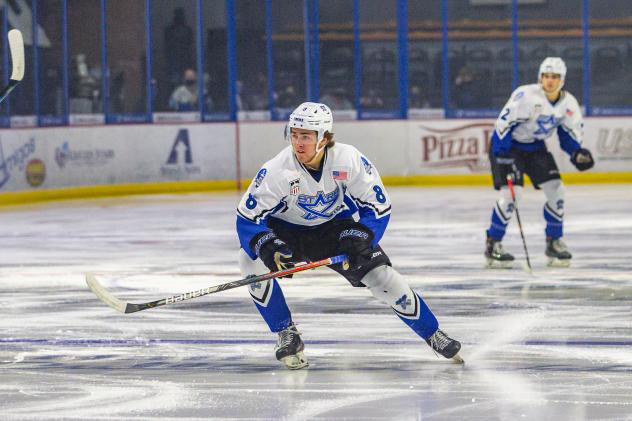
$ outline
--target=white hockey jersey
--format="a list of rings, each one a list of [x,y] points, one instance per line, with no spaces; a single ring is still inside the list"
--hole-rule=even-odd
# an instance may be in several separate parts
[[[583,119],[580,107],[575,97],[567,91],[561,90],[561,96],[556,103],[551,104],[539,84],[531,84],[518,87],[512,94],[509,100],[503,108],[495,124],[495,141],[504,142],[504,145],[495,145],[501,149],[508,150],[511,139],[520,144],[528,144],[543,141],[552,135],[558,128],[563,130],[560,137],[560,142],[564,150],[570,153],[573,150],[578,149],[583,137]],[[510,140],[506,137],[511,132]]]
[[[326,149],[321,176],[318,182],[295,157],[292,147],[288,146],[260,169],[242,198],[237,209],[237,229],[242,247],[251,257],[255,257],[249,247],[250,240],[261,231],[269,231],[266,218],[275,217],[296,228],[316,226],[338,217],[349,217],[359,211],[359,221],[372,229],[375,235],[374,244],[381,238],[388,222],[391,209],[390,200],[376,168],[353,146],[336,142],[334,146]]]

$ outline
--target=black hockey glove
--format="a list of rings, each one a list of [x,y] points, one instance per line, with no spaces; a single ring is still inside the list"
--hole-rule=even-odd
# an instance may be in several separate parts
[[[339,235],[339,252],[346,254],[349,258],[349,263],[350,269],[357,269],[371,260],[373,249],[371,245],[374,235],[372,231],[362,224],[358,223],[355,223],[342,231]]]
[[[286,243],[281,240],[272,232],[263,232],[252,239],[250,244],[251,248],[261,259],[270,271],[274,272],[294,267],[293,260],[293,253]],[[292,278],[292,274],[285,277]]]
[[[580,171],[584,171],[589,169],[594,166],[594,160],[590,151],[584,148],[580,148],[572,154],[571,159],[572,164]]]

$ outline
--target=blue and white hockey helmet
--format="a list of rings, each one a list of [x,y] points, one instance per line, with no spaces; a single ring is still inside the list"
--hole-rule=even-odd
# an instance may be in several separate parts
[[[305,102],[300,105],[291,113],[286,130],[286,137],[290,140],[290,128],[298,128],[316,131],[318,136],[319,141],[323,138],[326,131],[331,133],[333,128],[333,116],[330,108],[326,105],[322,103]]]
[[[538,78],[538,82],[543,74],[548,73],[559,74],[562,84],[564,83],[567,70],[567,68],[563,60],[559,57],[548,57],[543,60],[539,68]]]

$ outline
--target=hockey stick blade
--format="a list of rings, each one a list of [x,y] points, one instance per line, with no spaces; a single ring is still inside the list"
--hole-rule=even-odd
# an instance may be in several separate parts
[[[22,35],[20,31],[16,29],[13,29],[8,32],[8,38],[12,61],[12,73],[10,79],[17,81],[22,81],[25,70],[25,63],[24,44]]]
[[[173,304],[183,301],[235,288],[242,286],[275,278],[281,278],[296,273],[323,266],[327,266],[343,262],[347,260],[347,256],[343,255],[339,255],[333,257],[300,265],[280,271],[245,278],[235,281],[180,294],[153,301],[142,303],[131,303],[118,299],[99,283],[95,276],[91,273],[86,273],[86,282],[88,286],[99,299],[112,308],[121,313],[127,314],[161,306]]]
[[[8,32],[8,39],[12,63],[12,71],[9,82],[0,92],[0,103],[4,101],[4,100],[24,77],[25,68],[24,49],[23,37],[20,31],[16,29],[13,29]]]
[[[126,313],[128,303],[125,302],[117,298],[110,293],[100,284],[92,273],[86,273],[86,282],[88,286],[97,297],[106,304],[116,310],[122,313]]]

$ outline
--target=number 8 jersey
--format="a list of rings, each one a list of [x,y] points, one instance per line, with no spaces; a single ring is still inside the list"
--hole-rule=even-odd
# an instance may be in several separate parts
[[[286,147],[275,157],[264,164],[255,177],[241,200],[237,209],[237,230],[241,246],[253,259],[257,257],[249,247],[250,240],[262,231],[270,231],[267,224],[268,218],[277,218],[289,226],[297,229],[314,227],[337,218],[350,217],[358,212],[360,222],[372,230],[375,235],[373,246],[379,242],[387,226],[391,210],[390,200],[376,168],[353,146],[336,142],[334,146],[326,149],[321,172],[307,170],[295,157],[291,146]]]

